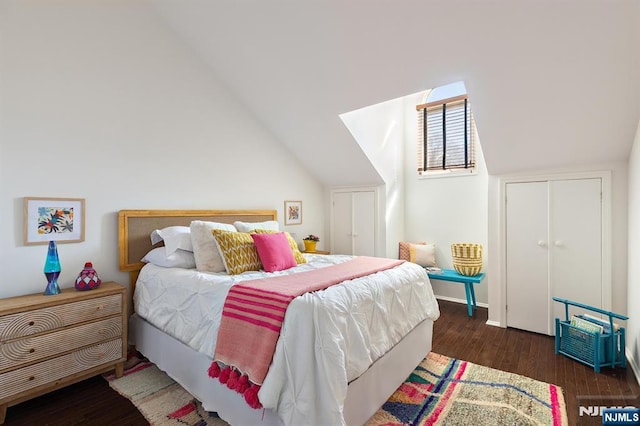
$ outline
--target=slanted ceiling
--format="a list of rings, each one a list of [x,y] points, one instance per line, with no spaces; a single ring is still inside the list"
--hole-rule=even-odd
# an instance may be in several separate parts
[[[640,3],[636,0],[495,0],[491,1],[429,0],[274,0],[268,1],[148,0],[186,46],[200,56],[269,130],[290,149],[327,186],[381,183],[381,179],[340,119],[338,114],[463,79],[471,99],[489,173],[498,174],[520,170],[545,169],[626,160],[640,119]]]

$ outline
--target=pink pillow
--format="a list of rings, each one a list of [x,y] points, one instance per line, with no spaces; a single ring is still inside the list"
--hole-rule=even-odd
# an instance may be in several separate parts
[[[271,272],[288,269],[297,265],[294,255],[288,240],[284,232],[270,234],[251,234],[261,262],[263,266],[264,271]]]

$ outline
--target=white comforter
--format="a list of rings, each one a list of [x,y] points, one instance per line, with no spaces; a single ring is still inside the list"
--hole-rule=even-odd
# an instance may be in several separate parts
[[[354,280],[350,285],[340,284],[319,292],[309,293],[294,299],[289,306],[271,366],[259,393],[260,400],[265,407],[275,410],[285,424],[343,424],[342,405],[346,395],[348,382],[358,377],[376,360],[383,355],[416,325],[425,319],[436,320],[439,315],[438,306],[426,273],[420,266],[407,262],[395,268]],[[145,265],[139,276],[134,297],[137,314],[162,330],[193,348],[211,357],[214,353],[216,337],[225,298],[230,286],[237,282],[272,275],[264,272],[249,272],[235,276]],[[324,267],[349,260],[350,256],[330,256],[306,255],[309,262],[276,274],[287,274]]]

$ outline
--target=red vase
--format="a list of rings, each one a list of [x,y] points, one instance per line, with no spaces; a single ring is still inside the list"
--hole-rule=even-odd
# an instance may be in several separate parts
[[[75,281],[75,288],[82,291],[85,290],[90,290],[96,288],[101,284],[101,280],[93,267],[91,262],[87,262]]]

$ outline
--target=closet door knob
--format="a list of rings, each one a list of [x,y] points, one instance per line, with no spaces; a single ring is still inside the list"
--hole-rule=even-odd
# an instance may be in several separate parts
[[[564,246],[564,242],[562,240],[558,240],[554,242],[554,245],[557,247],[562,247]]]
[[[546,247],[547,245],[546,241],[542,240],[539,240],[537,244],[538,244],[538,246],[542,247]]]

